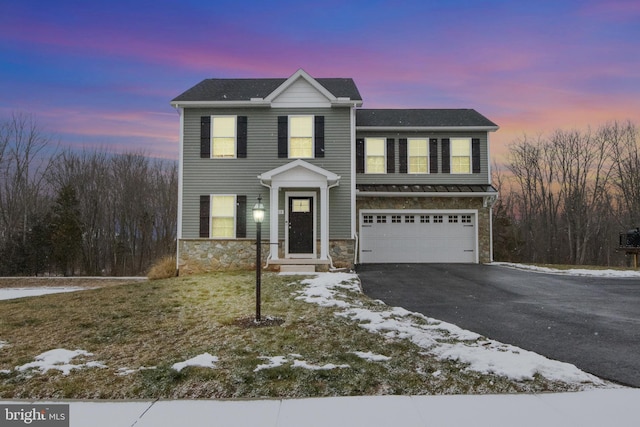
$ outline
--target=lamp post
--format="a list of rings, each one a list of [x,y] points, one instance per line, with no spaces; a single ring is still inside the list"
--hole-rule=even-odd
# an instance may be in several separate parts
[[[256,251],[256,316],[255,318],[256,322],[261,322],[261,316],[260,308],[261,302],[261,224],[264,219],[265,210],[264,206],[261,202],[261,196],[259,195],[257,199],[258,201],[254,206],[252,211],[254,220],[256,224],[256,243],[257,246]]]

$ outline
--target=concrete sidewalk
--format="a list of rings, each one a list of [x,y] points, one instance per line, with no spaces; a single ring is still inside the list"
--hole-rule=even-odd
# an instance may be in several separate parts
[[[49,403],[69,403],[71,427],[172,427],[177,426],[200,427],[222,426],[226,427],[261,426],[284,427],[346,426],[353,427],[378,427],[401,426],[405,427],[452,426],[483,426],[500,427],[504,426],[587,427],[615,426],[620,427],[640,425],[640,389],[621,388],[617,389],[599,389],[575,393],[499,395],[409,396],[378,396],[272,400],[182,400],[121,402],[115,401],[58,401]],[[5,401],[1,403],[23,403]]]

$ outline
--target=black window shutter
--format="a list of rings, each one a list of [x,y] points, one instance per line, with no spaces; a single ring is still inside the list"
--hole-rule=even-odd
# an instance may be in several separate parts
[[[438,154],[437,150],[438,146],[436,138],[431,138],[429,142],[429,173],[438,173]]]
[[[288,158],[288,116],[278,116],[278,158]]]
[[[210,217],[210,201],[211,199],[209,195],[200,195],[200,214],[199,233],[199,237],[204,238],[210,238],[209,234],[210,224],[209,225]]]
[[[247,201],[247,197],[244,195],[237,195],[236,198],[236,238],[246,238],[246,229],[247,217],[246,213]]]
[[[237,116],[237,158],[247,158],[247,116]]]
[[[406,138],[400,138],[399,141],[399,173],[404,174],[408,173],[408,142]]]
[[[202,116],[201,119],[200,145],[200,158],[211,158],[211,116]]]
[[[395,140],[392,138],[387,138],[387,142],[386,140],[387,146],[387,165],[386,169],[387,173],[395,173]]]
[[[441,140],[442,150],[442,172],[445,173],[450,173],[450,141],[448,138],[444,138]]]
[[[356,139],[356,173],[365,173],[365,140],[360,138],[361,139]]]
[[[324,158],[325,152],[324,124],[324,116],[315,116],[314,121],[315,121],[314,125],[315,153],[315,158]]]
[[[480,139],[476,138],[472,138],[472,173],[480,173],[481,171],[480,158]]]

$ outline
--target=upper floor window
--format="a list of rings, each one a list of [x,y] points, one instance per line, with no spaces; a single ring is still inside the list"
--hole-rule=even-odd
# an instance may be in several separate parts
[[[314,158],[313,137],[313,130],[314,120],[313,116],[289,116],[289,158]]]
[[[408,173],[413,173],[417,174],[422,173],[428,173],[428,139],[408,139]]]
[[[456,174],[471,174],[471,138],[451,138],[451,173]]]
[[[236,122],[236,116],[212,116],[211,121],[211,158],[236,158],[236,131],[237,127]]]
[[[236,198],[234,195],[211,195],[211,223],[210,238],[235,238]]]
[[[386,140],[383,138],[365,138],[365,173],[385,173],[386,171],[385,164],[386,166]]]

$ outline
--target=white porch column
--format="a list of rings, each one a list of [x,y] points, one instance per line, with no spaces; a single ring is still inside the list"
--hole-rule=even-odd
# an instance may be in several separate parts
[[[271,259],[275,260],[279,259],[278,252],[278,242],[279,230],[278,226],[279,222],[279,211],[278,207],[279,195],[279,189],[280,187],[276,184],[271,187],[270,194],[270,229],[269,233],[270,239],[270,251]]]
[[[321,260],[328,260],[329,230],[329,205],[328,188],[326,184],[320,186],[320,201],[321,207],[320,212],[321,216],[320,221],[320,232],[321,236],[320,238],[321,242],[320,257]]]

